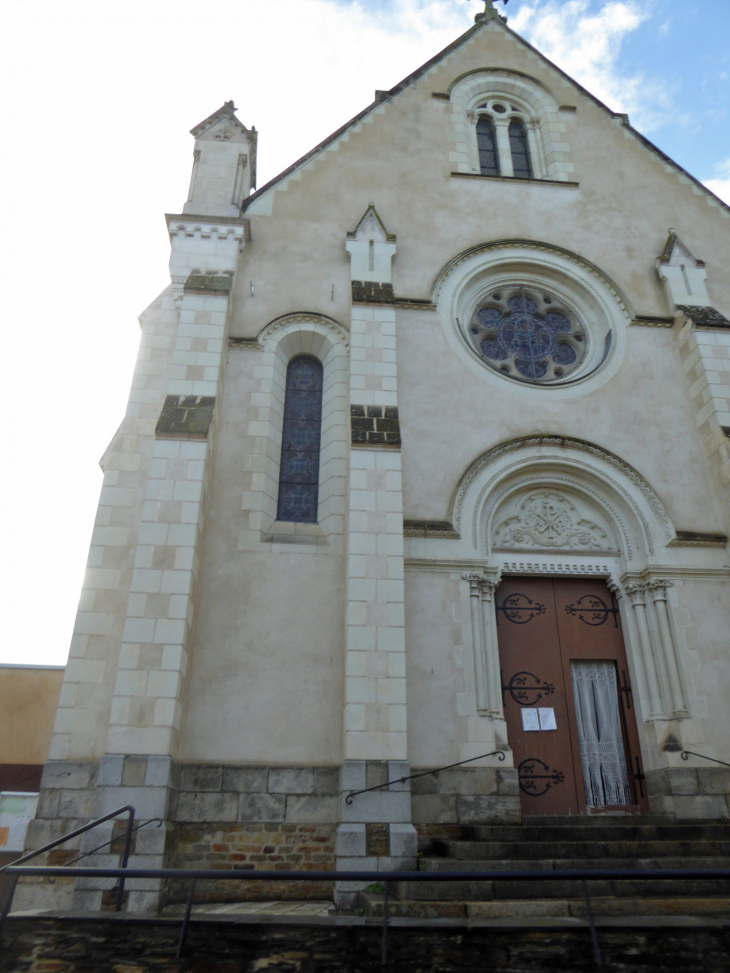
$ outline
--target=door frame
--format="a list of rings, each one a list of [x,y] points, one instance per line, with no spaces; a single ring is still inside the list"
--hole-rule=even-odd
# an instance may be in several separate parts
[[[499,568],[485,568],[492,575],[495,590],[504,578],[518,577],[551,580],[594,580],[604,582],[618,607],[632,699],[633,729],[627,722],[624,707],[626,695],[621,693],[621,673],[617,670],[619,705],[627,770],[637,803],[619,808],[588,808],[582,787],[577,787],[580,815],[615,813],[618,809],[628,814],[649,813],[649,796],[644,768],[646,763],[646,742],[641,731],[644,720],[642,703],[646,705],[643,681],[636,679],[636,664],[633,657],[635,637],[632,614],[627,610],[629,606],[613,571],[605,564],[585,563],[588,559],[568,557],[561,558],[561,562],[537,565],[523,562],[505,563]],[[571,681],[566,682],[566,697],[572,728],[577,724]],[[581,767],[579,748],[576,734],[571,731],[574,766],[577,774]],[[638,778],[637,769],[632,763],[632,749],[639,758]],[[500,665],[498,642],[495,647]]]

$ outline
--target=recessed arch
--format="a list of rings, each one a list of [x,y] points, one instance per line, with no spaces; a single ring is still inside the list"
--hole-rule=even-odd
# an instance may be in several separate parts
[[[242,507],[248,513],[249,527],[260,535],[261,543],[276,537],[303,535],[314,543],[331,542],[335,535],[343,535],[345,527],[341,510],[346,494],[347,467],[341,444],[349,439],[348,414],[348,367],[349,333],[339,322],[324,315],[303,311],[286,314],[263,326],[256,339],[241,346],[261,356],[258,371],[259,387],[256,400],[259,410],[255,450],[260,456],[254,480],[254,489],[247,491]],[[292,360],[301,356],[314,357],[321,363],[323,370],[317,523],[278,521],[279,492],[287,371]]]
[[[506,547],[495,536],[500,514],[516,516],[520,498],[534,491],[552,491],[566,502],[566,518],[593,522],[612,542],[570,544],[562,547],[557,543],[514,543],[511,549],[518,553],[531,551],[606,555],[611,551],[633,565],[646,560],[675,537],[676,533],[663,504],[651,486],[636,470],[613,453],[593,443],[569,437],[544,435],[520,438],[499,444],[478,457],[463,474],[454,491],[451,509],[453,526],[464,538],[469,537],[476,551],[487,556],[494,547]],[[567,512],[571,505],[576,508],[573,516]]]
[[[459,172],[480,173],[475,126],[480,111],[485,109],[486,103],[498,99],[501,103],[497,108],[506,123],[513,115],[518,115],[524,123],[532,161],[529,178],[569,181],[574,170],[570,148],[565,139],[565,129],[559,114],[559,106],[551,91],[536,79],[526,74],[503,68],[481,68],[462,75],[449,86],[449,94],[453,109],[453,120],[456,138],[456,165]],[[509,140],[501,141],[501,171],[508,178],[514,174],[509,151]]]

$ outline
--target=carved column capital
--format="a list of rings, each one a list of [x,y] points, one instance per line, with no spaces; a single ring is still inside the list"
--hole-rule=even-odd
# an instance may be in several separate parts
[[[632,604],[645,604],[645,599],[646,585],[642,583],[633,583],[626,584],[624,589]]]
[[[620,587],[618,583],[611,578],[606,579],[606,585],[608,589],[617,600],[622,597],[622,592]]]
[[[500,582],[500,578],[488,578],[484,577],[482,580],[481,587],[482,597],[491,600],[494,594],[494,593]]]
[[[673,582],[665,579],[651,579],[644,586],[647,591],[651,593],[652,597],[655,602],[667,599],[667,589],[673,586]]]
[[[470,592],[473,596],[479,593],[484,579],[483,575],[474,573],[464,573],[461,578],[468,582],[470,587]]]

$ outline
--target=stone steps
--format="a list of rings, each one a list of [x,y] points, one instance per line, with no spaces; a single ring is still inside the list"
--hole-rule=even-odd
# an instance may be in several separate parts
[[[602,819],[602,825],[590,827],[576,824],[576,819],[567,819],[572,823],[536,826],[530,823],[523,826],[507,825],[483,826],[464,826],[461,830],[461,840],[471,842],[548,842],[635,841],[705,841],[730,841],[730,823],[654,824],[634,823],[622,825],[611,823],[614,819]]]
[[[585,861],[600,859],[626,860],[630,859],[699,858],[730,858],[730,840],[644,840],[557,841],[544,840],[504,841],[468,841],[434,842],[433,851],[435,859],[454,860],[484,863],[497,860],[514,860],[567,859]],[[479,867],[489,867],[480,863]]]
[[[730,869],[730,825],[711,822],[680,823],[660,815],[638,818],[634,816],[604,815],[584,818],[528,818],[524,826],[471,826],[462,828],[459,838],[432,842],[427,854],[419,860],[419,871],[444,873],[537,871],[554,873],[569,870],[613,870]],[[568,902],[583,896],[579,880],[465,880],[446,883],[399,883],[395,892],[404,903],[447,903],[446,909],[466,909],[468,903],[483,902],[500,916],[511,902]],[[598,878],[587,880],[588,893],[606,903],[614,902],[615,915],[631,915],[630,901],[683,903],[682,908],[693,901],[723,902],[730,897],[730,879],[663,879],[659,877],[647,880]]]
[[[580,893],[581,883],[576,879],[557,880],[553,879],[544,881],[532,879],[522,882],[518,880],[460,881],[456,880],[448,883],[397,883],[396,893],[400,899],[431,901],[446,900],[453,901],[478,900],[482,901],[520,899],[557,899],[574,897]],[[590,879],[586,882],[590,896],[610,896],[618,898],[643,897],[714,897],[728,895],[730,882],[707,879],[695,879],[675,880],[671,879],[631,880]]]
[[[387,911],[390,917],[414,919],[492,919],[499,920],[539,918],[586,918],[586,906],[583,898],[533,899],[506,899],[487,901],[470,901],[395,899],[390,897]],[[632,918],[665,917],[730,918],[730,896],[701,897],[632,897],[596,896],[590,900],[594,917]],[[359,905],[366,917],[383,918],[383,894],[365,892],[360,894]]]

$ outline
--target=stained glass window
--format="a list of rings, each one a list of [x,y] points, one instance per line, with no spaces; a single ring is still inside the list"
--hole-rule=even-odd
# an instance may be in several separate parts
[[[318,519],[318,493],[323,375],[321,363],[315,358],[302,356],[292,359],[287,370],[277,520],[305,523],[316,523]]]
[[[490,366],[511,377],[524,381],[539,383],[557,382],[572,373],[584,359],[586,350],[586,337],[582,326],[575,314],[555,297],[543,291],[512,286],[497,289],[477,307],[470,324],[470,336],[475,350]]]
[[[523,120],[514,117],[509,123],[509,137],[513,168],[514,177],[530,178],[533,176],[529,152],[527,133]]]
[[[480,169],[481,175],[499,175],[500,171],[496,143],[494,126],[490,117],[486,115],[480,115],[477,125],[477,140],[479,155]]]

